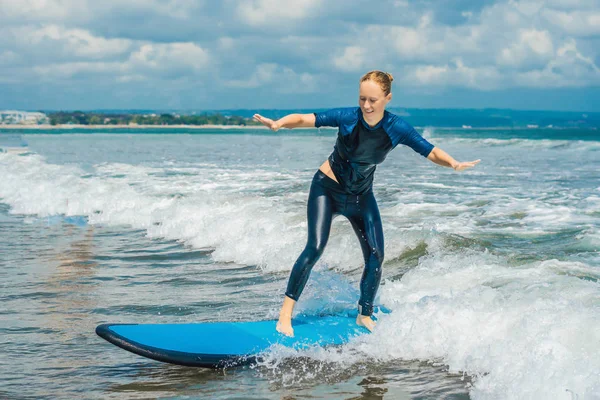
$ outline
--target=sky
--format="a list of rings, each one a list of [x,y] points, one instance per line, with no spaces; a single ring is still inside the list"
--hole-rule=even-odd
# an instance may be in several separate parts
[[[600,111],[600,0],[531,0],[525,1],[457,0],[135,0],[0,0],[0,109],[43,110],[142,109],[216,110],[221,109],[316,109],[358,105],[358,79],[372,68],[390,72],[394,77],[390,107],[423,108],[503,108],[535,110]]]

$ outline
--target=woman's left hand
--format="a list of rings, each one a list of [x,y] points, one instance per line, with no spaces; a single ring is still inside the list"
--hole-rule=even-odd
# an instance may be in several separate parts
[[[468,162],[460,162],[456,164],[453,168],[456,171],[462,171],[466,169],[474,167],[477,164],[482,160],[479,159],[474,161]]]
[[[259,114],[254,114],[253,119],[258,122],[266,126],[270,129],[276,132],[280,127],[277,123],[278,122],[272,120],[272,119],[264,117]]]

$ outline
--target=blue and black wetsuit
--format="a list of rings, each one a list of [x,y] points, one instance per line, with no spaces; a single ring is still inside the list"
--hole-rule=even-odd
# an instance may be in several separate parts
[[[339,128],[336,144],[328,160],[338,183],[319,170],[314,175],[310,190],[307,207],[308,225],[308,240],[305,248],[293,266],[286,291],[287,296],[297,301],[302,293],[312,268],[323,252],[329,236],[333,217],[341,214],[349,220],[359,240],[365,261],[365,268],[361,279],[359,307],[361,315],[370,316],[373,311],[373,303],[379,285],[384,254],[384,240],[380,215],[372,189],[372,185],[376,166],[384,161],[388,153],[399,144],[407,145],[426,158],[434,146],[422,137],[414,128],[399,117],[386,111],[381,121],[375,127],[370,127],[364,119],[360,107],[334,109],[316,114],[316,127],[327,126]]]

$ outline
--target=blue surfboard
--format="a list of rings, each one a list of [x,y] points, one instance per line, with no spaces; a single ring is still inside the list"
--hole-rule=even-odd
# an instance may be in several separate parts
[[[327,346],[344,344],[352,338],[369,332],[366,328],[357,326],[355,321],[357,313],[353,315],[329,316],[309,316],[299,317],[293,320],[294,337],[288,337],[276,331],[276,321],[272,320],[251,322],[220,322],[177,324],[101,324],[96,329],[96,334],[115,345],[139,355],[159,361],[186,366],[220,368],[254,363],[261,354],[276,344],[299,350],[315,346]]]

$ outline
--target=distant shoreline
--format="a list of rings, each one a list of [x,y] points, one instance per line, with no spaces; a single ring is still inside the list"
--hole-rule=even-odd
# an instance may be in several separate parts
[[[49,125],[51,124],[38,125],[0,124],[0,129],[46,130],[57,129],[62,129],[66,130],[71,129],[153,129],[174,129],[172,128],[181,129],[269,129],[262,125],[179,125],[92,125],[70,124]]]

